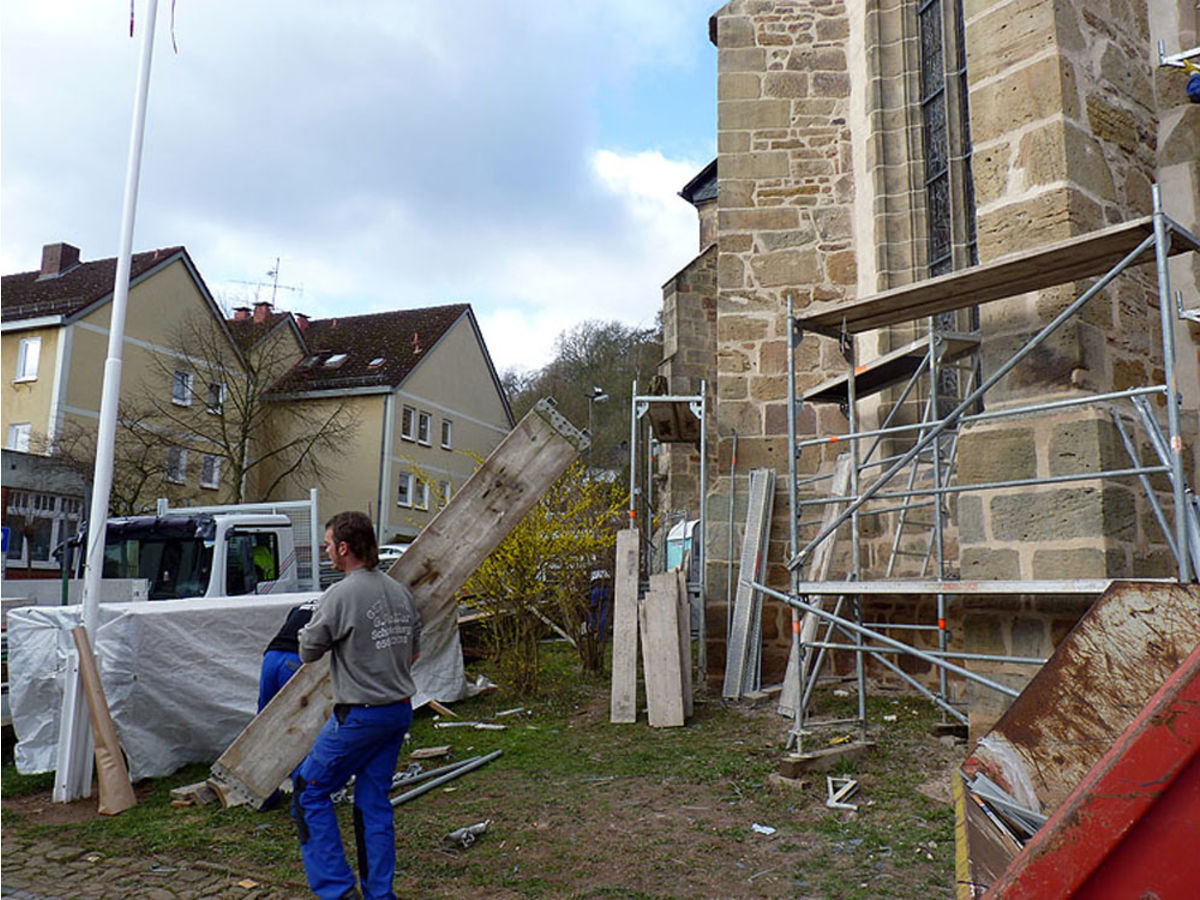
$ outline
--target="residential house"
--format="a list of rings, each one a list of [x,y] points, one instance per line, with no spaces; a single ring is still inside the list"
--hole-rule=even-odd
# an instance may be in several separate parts
[[[310,410],[348,408],[358,423],[357,433],[336,459],[336,471],[319,485],[322,519],[344,508],[369,511],[382,542],[411,540],[513,427],[513,416],[471,307],[467,303],[325,319],[296,318],[308,352],[271,389],[280,402],[307,404]]]
[[[41,269],[2,277],[3,300],[0,333],[5,374],[1,393],[5,452],[35,455],[21,464],[21,472],[37,465],[36,456],[54,451],[58,461],[68,445],[94,446],[107,354],[116,258],[82,262],[79,249],[63,242],[44,246]],[[205,374],[180,365],[176,337],[187,321],[206,320],[221,334],[225,319],[184,247],[170,247],[133,255],[123,344],[122,399],[128,410],[144,407],[148,392],[184,406],[209,392]],[[158,446],[141,460],[141,472],[117,472],[117,481],[143,478],[153,482],[149,496],[160,493],[179,501],[205,501],[220,494],[221,470],[215,456],[187,448],[186,436],[163,434],[154,438]],[[60,533],[62,521],[79,519],[79,497],[48,490],[8,491],[3,515],[32,535]],[[8,556],[10,564],[53,571],[49,538],[11,541]],[[240,359],[230,341],[230,360],[235,372]],[[4,465],[5,485],[16,467]]]

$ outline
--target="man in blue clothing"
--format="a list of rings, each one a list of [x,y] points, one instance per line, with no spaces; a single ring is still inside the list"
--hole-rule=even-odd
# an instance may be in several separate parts
[[[259,713],[301,666],[299,654],[299,630],[308,623],[316,606],[316,601],[308,601],[291,608],[283,624],[264,651],[259,683],[258,709]]]
[[[388,795],[401,747],[413,718],[410,700],[415,688],[410,669],[418,654],[421,623],[410,589],[377,570],[378,550],[371,521],[360,512],[337,513],[326,525],[325,548],[335,568],[347,576],[323,594],[309,624],[300,631],[299,656],[305,662],[313,662],[329,651],[334,710],[296,774],[293,808],[310,888],[321,898],[359,897],[355,878],[346,861],[331,796],[354,775],[354,822],[361,891],[364,898],[391,898],[395,864],[394,818]]]

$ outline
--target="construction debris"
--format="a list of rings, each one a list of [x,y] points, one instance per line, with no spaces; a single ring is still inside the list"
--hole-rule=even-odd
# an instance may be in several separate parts
[[[857,811],[858,805],[846,801],[858,790],[858,781],[852,778],[827,776],[827,782],[828,798],[825,805],[830,808]]]
[[[447,849],[467,849],[475,843],[478,837],[485,833],[491,823],[490,819],[452,831],[443,838],[443,846]]]
[[[452,745],[441,745],[437,746],[416,749],[410,752],[409,757],[412,759],[422,759],[435,758],[449,755],[452,749]]]

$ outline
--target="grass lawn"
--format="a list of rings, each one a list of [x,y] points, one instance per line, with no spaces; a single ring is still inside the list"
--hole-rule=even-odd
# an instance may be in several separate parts
[[[545,644],[541,693],[535,698],[517,698],[500,689],[454,705],[459,717],[505,724],[506,730],[439,729],[428,708],[417,712],[402,766],[410,749],[451,743],[454,760],[502,749],[502,757],[397,809],[398,895],[427,897],[622,896],[951,897],[954,883],[953,810],[916,789],[939,778],[966,753],[929,735],[938,714],[921,698],[876,693],[867,700],[874,749],[837,773],[859,779],[858,812],[828,809],[823,774],[801,789],[773,785],[789,723],[769,706],[754,708],[722,702],[717,691],[698,699],[695,715],[684,728],[651,729],[645,724],[611,725],[607,679],[581,677],[571,647]],[[259,814],[242,808],[171,806],[169,789],[206,778],[207,766],[196,766],[138,786],[140,805],[114,818],[94,816],[95,799],[72,804],[74,816],[48,801],[52,775],[23,777],[9,764],[2,770],[4,842],[17,838],[56,841],[106,853],[223,864],[270,884],[304,884],[292,822],[285,807]],[[442,837],[456,828],[490,819],[489,831],[467,850],[446,849]],[[853,715],[857,701],[824,688],[817,702],[820,715]],[[807,750],[847,733],[835,730],[819,735]],[[342,809],[344,837],[352,835],[349,806]],[[496,719],[495,713],[520,706],[526,711]],[[776,829],[769,836],[754,829],[755,824]]]

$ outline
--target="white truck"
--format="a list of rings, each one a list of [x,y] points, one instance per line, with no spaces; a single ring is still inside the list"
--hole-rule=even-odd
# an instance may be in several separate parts
[[[313,588],[311,569],[302,583],[298,573],[292,521],[286,515],[263,513],[220,513],[175,511],[166,515],[138,516],[110,519],[107,524],[102,575],[104,579],[145,579],[149,585],[148,600],[286,593]],[[77,571],[82,578],[82,564]]]

